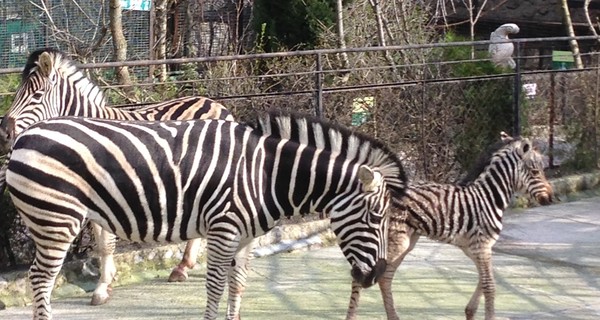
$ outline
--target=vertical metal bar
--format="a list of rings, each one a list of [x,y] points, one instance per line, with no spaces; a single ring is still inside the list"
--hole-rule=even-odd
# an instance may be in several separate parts
[[[555,128],[554,126],[556,117],[555,102],[555,98],[556,80],[555,82],[556,73],[552,72],[550,78],[550,89],[549,112],[549,117],[548,121],[549,131],[548,144],[549,168],[554,168],[554,134]]]
[[[515,63],[516,61],[515,70],[514,85],[513,102],[514,106],[513,109],[514,115],[513,132],[513,136],[517,137],[520,136],[521,131],[520,128],[520,106],[521,84],[521,72],[520,68],[521,46],[520,42],[516,42],[516,52]]]
[[[152,1],[150,10],[149,15],[149,57],[150,61],[155,59],[154,49],[155,43],[154,34],[155,14],[155,10],[154,1]],[[148,75],[149,79],[153,80],[154,78],[155,65],[150,65],[148,69]]]
[[[423,69],[422,71],[423,77],[423,81],[421,84],[422,91],[421,92],[420,125],[420,130],[421,154],[423,155],[428,155],[427,149],[428,137],[425,137],[426,133],[425,115],[426,101],[426,87],[428,74],[426,65],[423,65]],[[429,157],[425,156],[423,158],[423,170],[425,179],[431,179],[430,175],[429,164]]]
[[[323,88],[322,62],[321,53],[317,53],[316,60],[316,76],[315,74],[316,93],[315,97],[316,103],[316,108],[315,113],[317,117],[323,117],[323,104],[322,100]]]
[[[599,92],[600,70],[598,66],[600,62],[597,55],[596,79],[596,84],[595,97],[593,105],[593,117],[594,121],[593,130],[594,152],[594,157],[595,163],[598,163],[599,158],[598,141],[598,104]]]

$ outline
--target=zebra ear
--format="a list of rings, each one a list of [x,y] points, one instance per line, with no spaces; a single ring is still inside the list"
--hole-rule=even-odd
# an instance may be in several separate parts
[[[368,192],[374,191],[381,185],[382,181],[382,175],[378,172],[374,171],[366,165],[361,165],[358,170],[358,176],[360,180],[363,185],[363,189]]]
[[[505,132],[503,131],[500,132],[500,137],[502,142],[509,142],[507,141],[513,140],[513,138]]]
[[[529,139],[523,139],[522,142],[522,149],[524,155],[532,149],[531,141],[530,143]]]
[[[38,68],[41,74],[46,77],[49,77],[52,71],[53,64],[52,59],[49,53],[48,52],[44,52],[39,56],[38,63]]]

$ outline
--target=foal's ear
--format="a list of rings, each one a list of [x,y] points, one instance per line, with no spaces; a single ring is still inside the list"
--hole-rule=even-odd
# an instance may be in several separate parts
[[[373,191],[377,189],[382,183],[383,179],[382,175],[378,172],[365,165],[361,165],[358,170],[358,177],[361,182],[363,186],[364,191]]]
[[[503,131],[501,131],[500,134],[501,141],[506,142],[511,141],[509,140],[513,140],[513,138],[505,132]]]
[[[525,154],[531,150],[533,149],[531,141],[529,139],[525,138],[526,139],[522,139],[522,145],[521,143],[522,153]]]

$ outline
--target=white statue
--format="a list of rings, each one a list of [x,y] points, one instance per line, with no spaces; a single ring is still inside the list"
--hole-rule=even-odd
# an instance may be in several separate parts
[[[489,53],[490,53],[492,62],[497,66],[506,66],[514,69],[516,65],[515,61],[511,58],[514,50],[514,46],[512,42],[502,42],[509,39],[508,36],[510,34],[515,34],[520,31],[519,27],[513,23],[508,23],[500,26],[495,31],[491,33],[490,38],[492,42],[489,46]]]

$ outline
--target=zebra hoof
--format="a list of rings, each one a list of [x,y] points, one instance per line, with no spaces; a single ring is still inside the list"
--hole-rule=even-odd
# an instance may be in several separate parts
[[[112,291],[112,288],[109,287],[105,293],[102,293],[94,292],[90,304],[94,306],[102,305],[107,303],[110,299]]]
[[[183,282],[187,280],[188,276],[188,275],[184,268],[177,266],[172,271],[168,279],[168,282]]]

